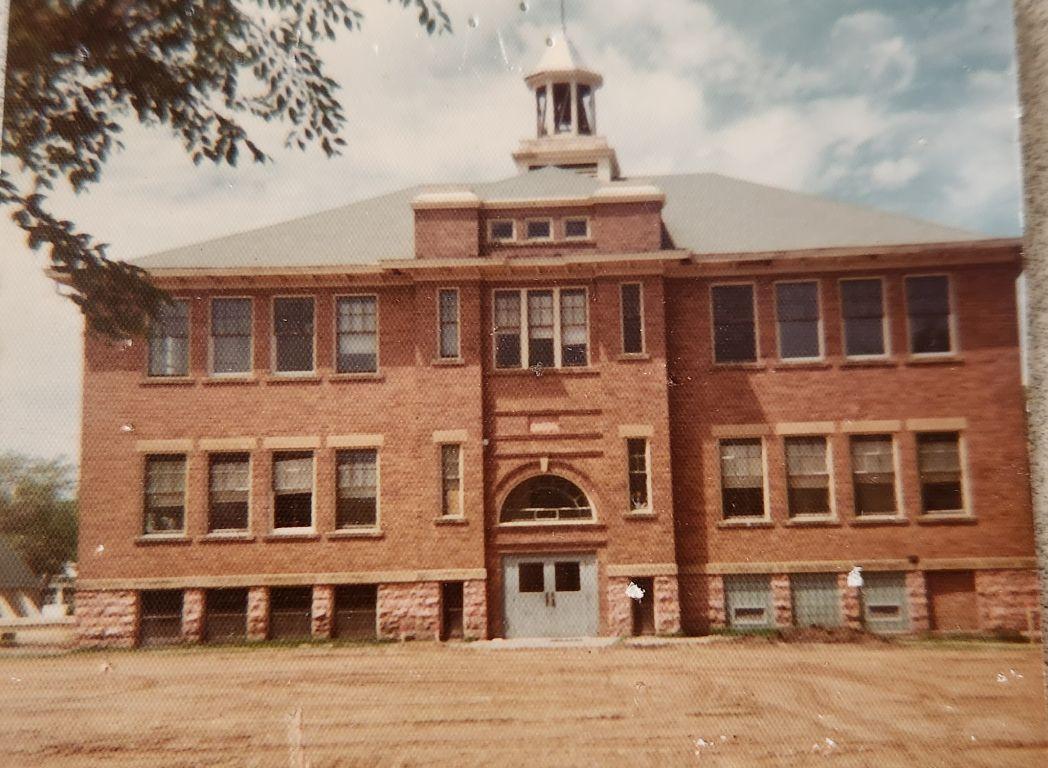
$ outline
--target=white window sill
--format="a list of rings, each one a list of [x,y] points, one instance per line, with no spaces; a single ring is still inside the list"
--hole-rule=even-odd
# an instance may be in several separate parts
[[[717,528],[764,528],[773,527],[774,523],[770,518],[747,518],[739,517],[737,518],[730,518],[721,520],[717,522]]]
[[[783,524],[784,526],[791,527],[832,527],[841,525],[841,521],[837,518],[833,516],[799,516],[791,518]]]
[[[313,528],[306,529],[300,528],[292,529],[275,529],[265,536],[265,541],[308,540],[319,540],[320,536]]]
[[[652,519],[657,516],[654,510],[649,508],[643,508],[639,509],[633,509],[629,510],[625,513],[625,517],[631,519]]]
[[[167,544],[187,544],[191,543],[191,539],[183,532],[175,533],[160,533],[144,534],[139,536],[135,539],[135,543],[140,545]]]
[[[464,516],[458,515],[452,516],[442,516],[434,519],[434,524],[440,526],[461,526],[468,525],[468,520]]]
[[[196,541],[203,543],[222,542],[251,542],[256,540],[256,537],[246,530],[230,530],[228,531],[214,531],[202,536],[197,537]]]
[[[967,513],[962,510],[955,511],[933,512],[920,515],[916,518],[917,524],[970,524],[974,523],[978,520],[974,515]]]
[[[377,528],[362,528],[341,528],[326,534],[325,538],[329,540],[346,539],[377,539],[384,538],[384,532]]]
[[[896,525],[907,525],[910,521],[904,516],[896,514],[894,515],[857,515],[854,519],[850,521],[850,525],[857,526]]]

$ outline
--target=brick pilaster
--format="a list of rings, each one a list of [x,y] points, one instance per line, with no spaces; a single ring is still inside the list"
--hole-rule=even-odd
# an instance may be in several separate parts
[[[863,618],[861,594],[861,589],[847,586],[847,573],[839,573],[838,578],[838,587],[842,602],[841,607],[843,623],[847,629],[859,630],[863,628]]]

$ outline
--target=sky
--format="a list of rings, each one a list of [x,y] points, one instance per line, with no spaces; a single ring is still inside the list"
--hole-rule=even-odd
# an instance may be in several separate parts
[[[624,175],[709,171],[881,208],[1003,237],[1021,233],[1017,87],[1010,0],[657,0],[567,0],[567,30],[588,65],[605,75],[597,98],[598,129],[616,149]],[[251,125],[255,138],[274,162],[234,168],[194,166],[169,131],[125,122],[124,149],[107,164],[101,182],[80,195],[57,189],[51,208],[110,246],[110,255],[123,259],[270,224],[418,183],[486,181],[514,174],[510,152],[533,131],[532,101],[522,79],[560,24],[558,0],[445,0],[455,33],[429,38],[398,2],[355,0],[365,15],[363,28],[322,49],[348,115],[342,158],[283,148],[284,130],[277,124]],[[44,256],[26,249],[20,231],[0,211],[0,450],[78,460],[82,342],[81,316],[43,274]]]

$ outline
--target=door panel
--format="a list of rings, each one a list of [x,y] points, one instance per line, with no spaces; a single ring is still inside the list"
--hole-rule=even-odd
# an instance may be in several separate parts
[[[505,622],[506,637],[570,637],[595,635],[597,631],[597,572],[595,555],[526,555],[505,557],[503,563]]]

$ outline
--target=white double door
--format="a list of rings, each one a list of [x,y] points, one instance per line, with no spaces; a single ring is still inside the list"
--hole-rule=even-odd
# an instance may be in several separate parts
[[[597,572],[596,556],[592,554],[557,554],[553,555],[517,555],[503,557],[503,568],[505,632],[507,638],[544,637],[580,637],[597,635],[598,625]]]

